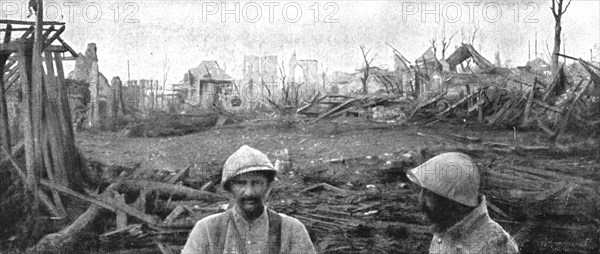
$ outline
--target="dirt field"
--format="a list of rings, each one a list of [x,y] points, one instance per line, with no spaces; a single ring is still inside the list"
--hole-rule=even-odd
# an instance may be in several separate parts
[[[321,121],[311,125],[295,122],[290,119],[265,117],[260,119],[213,128],[203,132],[184,136],[155,138],[132,138],[109,132],[78,133],[77,145],[92,164],[103,171],[102,178],[111,179],[120,174],[159,179],[189,166],[193,167],[185,184],[197,189],[208,180],[219,180],[221,166],[228,156],[238,148],[245,144],[263,151],[272,159],[288,159],[292,165],[280,174],[270,204],[275,210],[300,218],[307,226],[319,251],[329,253],[426,253],[431,237],[426,223],[416,206],[416,189],[405,179],[404,172],[436,154],[447,151],[459,150],[470,154],[482,168],[500,169],[505,165],[526,165],[550,168],[555,171],[600,182],[597,153],[583,149],[596,145],[592,140],[579,140],[567,147],[558,147],[546,152],[504,152],[477,149],[477,145],[465,144],[437,138],[455,134],[481,138],[482,142],[494,142],[515,145],[547,145],[542,134],[535,132],[526,133],[503,129],[492,129],[480,126],[465,126],[437,123],[430,125],[398,125],[374,123],[356,118],[343,118],[333,121]],[[569,231],[568,227],[558,231],[553,227],[534,226],[524,231],[521,249],[524,253],[576,252],[581,253],[597,253],[599,246],[598,221],[583,218],[582,224],[590,224],[588,228]],[[514,209],[489,186],[484,185],[483,191],[491,202],[509,215],[505,216],[493,211],[489,213],[513,236],[524,229],[531,217],[524,211]],[[335,216],[335,211],[348,211],[353,204],[353,214],[337,221],[331,220],[331,226],[323,226],[311,222],[309,211],[322,211],[331,217],[321,217],[323,221]],[[326,183],[351,192],[319,191],[299,191],[318,183]],[[563,241],[569,237],[580,239],[570,244],[558,243],[556,239]],[[544,220],[560,224],[563,219],[552,217]],[[171,241],[175,245],[183,244],[185,236]],[[585,209],[599,209],[593,205]]]

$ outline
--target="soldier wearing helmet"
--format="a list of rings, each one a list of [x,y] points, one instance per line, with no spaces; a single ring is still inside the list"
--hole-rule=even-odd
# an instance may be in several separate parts
[[[229,157],[224,164],[221,186],[232,195],[233,207],[222,213],[209,216],[197,222],[190,234],[182,253],[187,254],[222,253],[316,253],[305,226],[296,219],[276,212],[266,207],[265,203],[271,190],[271,184],[277,172],[265,154],[251,147],[244,145]]]
[[[430,253],[518,253],[518,247],[511,236],[498,224],[491,219],[488,214],[485,195],[479,194],[480,176],[476,165],[468,155],[454,152],[438,155],[417,167],[407,172],[407,178],[421,187],[419,198],[421,208],[433,226],[434,234],[430,247]]]

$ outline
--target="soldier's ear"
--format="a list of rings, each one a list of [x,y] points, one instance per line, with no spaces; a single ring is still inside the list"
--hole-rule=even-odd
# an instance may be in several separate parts
[[[265,203],[268,202],[272,189],[272,186],[271,188],[270,183],[268,183],[268,187],[266,191],[265,192],[264,197],[264,201]]]

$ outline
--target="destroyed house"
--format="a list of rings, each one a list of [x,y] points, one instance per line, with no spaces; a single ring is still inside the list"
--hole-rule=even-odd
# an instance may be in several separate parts
[[[472,45],[468,44],[462,43],[460,47],[459,47],[445,60],[449,66],[449,71],[457,72],[456,67],[471,57],[474,63],[475,63],[482,73],[488,73],[494,70],[494,65],[489,61],[482,56],[474,49]]]
[[[422,72],[430,72],[437,71],[441,70],[441,65],[436,56],[434,52],[433,47],[431,47],[423,53],[420,57],[415,60],[416,68],[420,70]]]
[[[225,93],[229,93],[233,89],[234,79],[225,73],[225,70],[221,69],[216,61],[203,61],[196,67],[188,70],[188,71],[184,76],[183,85],[181,89],[186,102],[192,105],[198,105],[205,109],[210,109],[212,105],[219,101],[220,97]]]

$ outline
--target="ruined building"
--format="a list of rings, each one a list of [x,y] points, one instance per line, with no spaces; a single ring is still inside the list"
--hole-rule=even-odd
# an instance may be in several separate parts
[[[295,50],[291,57],[289,64],[289,74],[288,79],[296,83],[308,83],[317,84],[321,82],[321,77],[318,70],[318,60],[298,60],[296,56]]]
[[[184,92],[185,101],[190,105],[199,106],[203,109],[211,109],[221,98],[223,96],[230,93],[233,88],[234,80],[233,78],[226,74],[225,70],[221,69],[216,61],[203,61],[196,67],[188,70],[184,77],[183,85],[179,88]]]
[[[277,56],[272,55],[266,56],[261,57],[252,55],[248,55],[244,57],[243,74],[243,83],[259,83],[274,84],[279,82]]]

